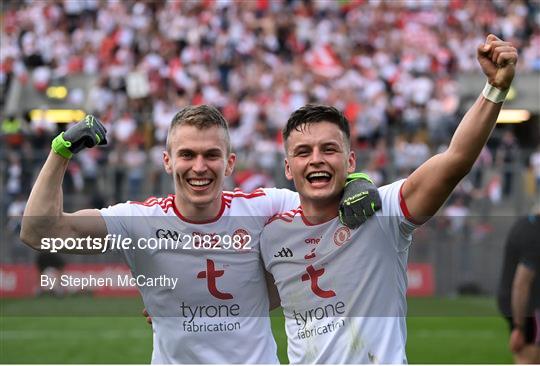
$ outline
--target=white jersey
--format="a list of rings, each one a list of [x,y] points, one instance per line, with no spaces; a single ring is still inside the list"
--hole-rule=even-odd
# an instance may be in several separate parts
[[[341,364],[346,363],[362,364],[377,363],[406,363],[406,298],[407,280],[406,273],[408,250],[416,226],[406,219],[400,207],[400,189],[402,181],[379,188],[383,208],[358,229],[353,230],[341,225],[338,217],[320,225],[310,225],[299,208],[277,216],[270,220],[261,237],[261,251],[266,269],[273,275],[280,294],[282,306],[285,314],[289,361],[294,364],[321,363]]]
[[[153,319],[153,346],[152,363],[164,364],[237,363],[278,363],[276,345],[272,336],[269,317],[269,304],[259,245],[260,234],[265,224],[272,215],[298,206],[298,195],[292,191],[277,189],[259,189],[249,194],[237,191],[222,193],[222,206],[219,216],[211,222],[200,224],[193,224],[183,217],[174,204],[174,195],[164,198],[151,198],[142,203],[133,202],[123,203],[101,210],[109,233],[132,238],[134,242],[141,238],[170,238],[169,245],[135,250],[125,249],[121,251],[134,277],[155,279],[150,285],[139,286],[145,306]],[[176,286],[161,280],[163,276],[177,280]]]

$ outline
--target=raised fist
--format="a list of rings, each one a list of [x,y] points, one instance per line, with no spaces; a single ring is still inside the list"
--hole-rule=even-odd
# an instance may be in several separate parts
[[[478,46],[477,53],[477,58],[484,74],[487,76],[489,84],[498,89],[505,90],[509,88],[514,77],[515,71],[515,67],[518,57],[518,51],[508,42],[502,41],[494,35],[490,34],[483,45]]]
[[[57,136],[53,141],[52,148],[56,153],[67,159],[71,158],[73,154],[77,153],[84,148],[90,148],[99,145],[107,145],[106,134],[106,129],[98,119],[91,115],[87,115],[84,119],[66,131]]]

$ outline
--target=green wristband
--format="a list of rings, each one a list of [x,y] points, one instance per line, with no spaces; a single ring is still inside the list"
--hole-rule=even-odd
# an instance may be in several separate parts
[[[70,158],[74,155],[73,154],[69,149],[70,146],[71,148],[71,142],[67,141],[63,138],[64,132],[63,132],[53,139],[51,146],[53,151],[59,155],[66,159],[72,159]]]
[[[369,176],[367,174],[363,173],[351,173],[353,174],[349,174],[346,179],[346,185],[352,181],[354,180],[361,179],[365,180],[373,184],[373,182]]]

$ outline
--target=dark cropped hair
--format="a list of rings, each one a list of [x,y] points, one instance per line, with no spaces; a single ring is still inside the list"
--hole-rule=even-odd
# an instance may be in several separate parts
[[[170,125],[167,138],[167,150],[171,149],[169,140],[172,132],[177,126],[186,125],[193,126],[201,130],[216,126],[222,128],[225,132],[228,154],[231,151],[230,140],[228,125],[224,117],[218,109],[209,105],[199,105],[195,106],[188,106],[179,111],[173,118]]]
[[[350,147],[350,127],[347,119],[342,112],[341,112],[336,108],[331,106],[311,104],[307,104],[293,112],[288,120],[283,132],[283,138],[286,143],[290,135],[293,130],[300,131],[308,124],[324,122],[332,123],[338,126],[345,136],[347,147]]]

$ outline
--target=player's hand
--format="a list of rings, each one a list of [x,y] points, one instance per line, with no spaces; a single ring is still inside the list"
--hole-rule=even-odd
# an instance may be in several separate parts
[[[494,35],[490,34],[483,45],[478,46],[477,53],[477,58],[482,70],[487,77],[489,84],[498,89],[505,90],[509,88],[514,77],[515,71],[515,67],[518,57],[518,53],[515,47],[512,46],[510,42],[506,42],[501,40]]]
[[[98,119],[91,115],[87,115],[84,119],[68,130],[64,134],[64,140],[71,142],[70,152],[77,153],[84,148],[91,148],[97,145],[107,145],[106,134],[106,129]]]
[[[148,312],[147,311],[145,307],[142,312],[142,314],[145,318],[147,323],[150,325],[152,325],[152,319]]]
[[[106,134],[106,129],[98,119],[91,115],[87,115],[85,118],[66,131],[57,136],[53,141],[52,148],[56,153],[68,159],[74,154],[85,148],[91,148],[97,145],[107,145]]]
[[[381,209],[381,201],[378,190],[371,180],[366,174],[360,173],[354,173],[348,176],[343,196],[340,203],[339,212],[340,222],[352,229],[358,228],[377,211]]]
[[[521,329],[517,328],[516,328],[512,331],[509,342],[509,347],[512,353],[517,353],[521,351],[521,350],[525,345],[525,338],[523,333]]]

